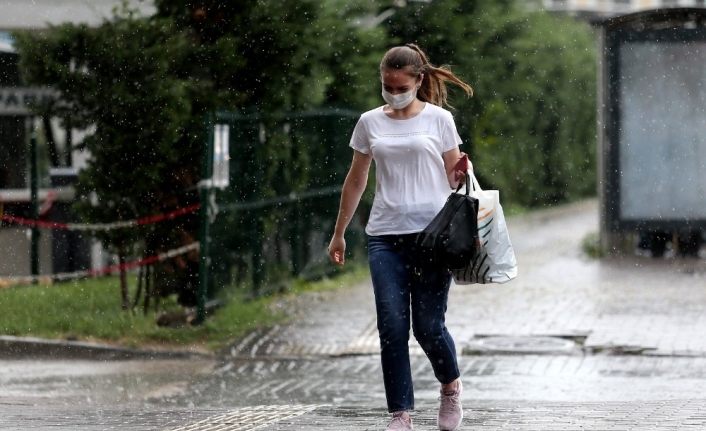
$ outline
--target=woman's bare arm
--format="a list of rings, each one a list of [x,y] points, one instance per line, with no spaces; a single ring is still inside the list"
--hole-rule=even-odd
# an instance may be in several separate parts
[[[369,170],[372,158],[369,154],[365,154],[355,150],[352,163],[343,185],[340,202],[339,210],[335,227],[334,233],[328,248],[329,255],[332,261],[339,265],[343,265],[345,261],[345,248],[346,246],[344,237],[345,231],[351,220],[356,210],[367,184]]]

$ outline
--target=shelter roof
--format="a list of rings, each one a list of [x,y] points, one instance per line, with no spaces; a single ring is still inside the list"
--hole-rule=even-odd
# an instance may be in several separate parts
[[[693,22],[701,26],[705,25],[706,21],[706,8],[662,8],[658,9],[643,10],[638,12],[601,19],[593,20],[592,24],[609,29],[621,27],[630,27],[636,25],[643,26],[656,26],[663,27],[673,22],[675,25],[682,26],[687,22]]]

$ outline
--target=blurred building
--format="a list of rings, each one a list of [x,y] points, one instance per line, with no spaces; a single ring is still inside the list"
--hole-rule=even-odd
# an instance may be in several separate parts
[[[68,22],[75,23],[84,23],[90,25],[98,25],[105,19],[111,16],[113,9],[121,5],[122,0],[3,0],[0,9],[0,31],[23,29],[38,29],[45,28],[50,25],[55,25]],[[131,0],[128,5],[143,14],[149,15],[156,12],[152,0]]]
[[[600,17],[607,17],[635,12],[643,10],[674,7],[706,7],[706,0],[541,0],[541,6],[545,9],[550,11],[567,13],[573,15],[589,18]]]
[[[78,169],[85,165],[86,153],[74,149],[75,144],[80,143],[86,132],[65,127],[62,119],[37,117],[31,112],[30,104],[45,99],[56,98],[57,94],[50,89],[31,87],[22,82],[18,67],[19,58],[14,46],[13,31],[40,31],[50,26],[65,23],[84,24],[96,26],[113,15],[113,11],[122,5],[122,0],[3,0],[0,4],[0,213],[32,218],[30,200],[29,137],[32,130],[36,131],[41,148],[45,149],[49,141],[62,155],[57,162],[48,162],[45,150],[39,157],[42,174],[39,179],[39,199],[43,217],[56,221],[71,221],[70,205],[74,198],[73,184]],[[40,273],[45,274],[83,269],[92,262],[92,266],[103,266],[99,247],[94,247],[92,256],[87,255],[87,239],[67,232],[42,231],[40,237]],[[27,228],[9,224],[0,224],[0,276],[15,276],[28,275],[30,268],[29,246],[30,238]],[[129,7],[143,15],[151,15],[156,11],[152,0],[130,0]]]

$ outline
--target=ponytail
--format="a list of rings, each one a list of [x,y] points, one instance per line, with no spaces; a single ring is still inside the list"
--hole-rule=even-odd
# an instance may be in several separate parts
[[[425,76],[421,83],[417,96],[420,100],[434,104],[438,106],[450,106],[447,101],[447,93],[446,82],[448,81],[459,87],[469,96],[473,95],[473,88],[459,78],[446,66],[435,67],[429,61],[425,53],[415,44],[411,44],[395,47],[387,51],[382,60],[380,66],[381,72],[385,69],[398,69],[409,68],[411,75],[417,77],[421,74]]]

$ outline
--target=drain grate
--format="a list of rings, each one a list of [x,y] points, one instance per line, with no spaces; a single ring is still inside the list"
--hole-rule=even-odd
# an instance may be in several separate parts
[[[477,354],[552,354],[562,353],[563,354],[576,353],[578,345],[574,340],[553,336],[489,336],[472,340],[468,346],[464,347],[463,353],[468,355]]]
[[[303,415],[326,405],[261,405],[241,408],[227,413],[211,417],[189,425],[169,430],[172,431],[246,431],[255,430],[288,419]]]

